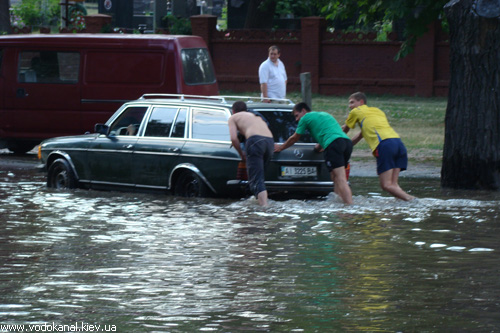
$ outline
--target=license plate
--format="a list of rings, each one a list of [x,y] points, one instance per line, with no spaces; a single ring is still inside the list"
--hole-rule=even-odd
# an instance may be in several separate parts
[[[288,177],[312,177],[317,176],[317,168],[315,167],[292,166],[281,166],[281,176]]]

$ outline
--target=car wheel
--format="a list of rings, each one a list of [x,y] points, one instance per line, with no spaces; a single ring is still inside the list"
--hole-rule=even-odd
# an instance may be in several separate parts
[[[193,172],[189,171],[183,171],[180,175],[176,182],[174,190],[174,194],[178,196],[187,197],[204,197],[208,196],[210,192],[207,186],[199,176]]]
[[[47,186],[52,188],[61,189],[72,189],[76,187],[76,177],[74,173],[67,160],[60,158],[57,159],[50,165],[48,173]]]

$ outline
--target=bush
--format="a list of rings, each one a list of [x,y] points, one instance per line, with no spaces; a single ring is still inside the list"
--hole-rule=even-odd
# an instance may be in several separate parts
[[[28,26],[39,26],[56,25],[58,20],[59,20],[60,10],[59,0],[48,0],[48,2],[43,2],[40,0],[22,0],[21,2],[13,6],[11,10],[11,20],[12,26],[19,27],[23,25]]]
[[[162,20],[163,26],[167,28],[170,34],[186,35],[190,35],[192,34],[191,23],[189,19],[187,18],[182,18],[180,17],[178,18],[173,15],[168,15],[162,18]]]

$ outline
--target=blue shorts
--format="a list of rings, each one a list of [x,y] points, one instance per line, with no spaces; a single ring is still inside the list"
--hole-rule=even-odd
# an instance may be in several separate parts
[[[407,169],[408,160],[406,148],[400,138],[394,138],[390,139],[386,139],[380,142],[374,153],[377,160],[377,174],[380,174],[391,169],[399,168],[402,171]]]
[[[250,190],[256,197],[261,192],[266,190],[264,173],[265,167],[269,162],[273,155],[274,147],[274,139],[269,137],[256,135],[249,137],[246,141],[247,166]]]
[[[334,169],[344,166],[347,167],[353,149],[352,140],[343,138],[338,138],[331,143],[324,151],[324,156],[327,167],[330,172]]]

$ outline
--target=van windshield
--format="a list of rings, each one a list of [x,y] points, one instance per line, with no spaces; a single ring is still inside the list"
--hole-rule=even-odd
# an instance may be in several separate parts
[[[184,77],[185,83],[189,85],[212,84],[216,82],[215,74],[210,57],[206,48],[193,48],[189,49],[183,49],[181,52],[183,67]]]

